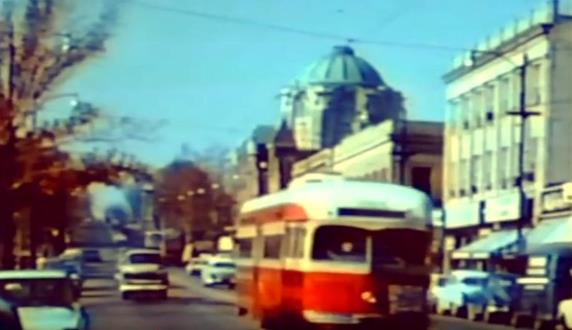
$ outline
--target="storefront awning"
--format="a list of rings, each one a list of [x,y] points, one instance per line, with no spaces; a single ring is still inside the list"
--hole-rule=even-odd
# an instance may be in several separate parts
[[[533,253],[543,251],[547,251],[553,248],[559,248],[568,246],[572,248],[572,217],[570,216],[543,220],[526,235],[526,249],[527,253]]]
[[[493,254],[500,252],[503,250],[514,246],[518,238],[518,234],[517,230],[504,230],[493,232],[482,238],[476,240],[460,248],[453,252],[452,257],[454,259],[487,259]]]

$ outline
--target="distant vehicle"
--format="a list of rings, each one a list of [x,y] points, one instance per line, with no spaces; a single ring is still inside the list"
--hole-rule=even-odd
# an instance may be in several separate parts
[[[183,234],[179,231],[174,229],[164,229],[166,230],[145,231],[145,236],[144,247],[150,249],[156,249],[161,251],[164,261],[173,265],[181,265],[181,259],[185,246]]]
[[[129,299],[133,297],[141,297],[150,296],[162,299],[166,299],[168,295],[169,280],[167,271],[163,266],[161,255],[158,251],[147,249],[135,249],[126,252],[119,260],[118,271],[116,278],[119,283],[119,290],[123,299]]]
[[[81,279],[84,280],[94,278],[105,278],[112,277],[114,270],[115,262],[105,261],[99,249],[93,248],[69,248],[56,258],[68,264],[76,263],[81,270]]]
[[[432,240],[431,219],[431,201],[426,194],[413,188],[391,184],[349,179],[334,175],[311,174],[293,181],[287,189],[250,200],[243,204],[236,229],[236,255],[237,272],[236,279],[239,313],[251,315],[259,319],[262,327],[267,329],[303,327],[307,324],[321,326],[367,326],[387,321],[393,323],[395,329],[419,330],[429,328],[429,306],[427,298],[431,272],[429,253]]]
[[[77,297],[74,293],[73,283],[64,272],[52,270],[27,270],[25,271],[0,271],[0,296],[16,305],[19,320],[23,329],[44,329],[48,330],[77,329],[86,330],[89,326],[89,318],[87,312],[77,301]]]
[[[232,259],[216,256],[211,257],[202,269],[201,274],[201,278],[203,285],[207,286],[211,286],[219,284],[223,284],[228,286],[230,288],[234,288],[234,279],[236,271],[236,265]]]
[[[161,247],[163,239],[164,234],[160,231],[149,231],[145,232],[144,244],[144,248],[155,249],[159,250]]]
[[[197,257],[192,258],[187,264],[185,268],[186,272],[190,275],[194,275],[196,276],[201,275],[201,273],[205,266],[207,265],[208,259],[212,257],[212,255],[208,254],[202,254]]]

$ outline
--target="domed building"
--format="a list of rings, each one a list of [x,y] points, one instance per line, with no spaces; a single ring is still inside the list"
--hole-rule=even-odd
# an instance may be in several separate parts
[[[390,88],[384,81],[376,69],[368,62],[355,54],[354,50],[348,46],[335,46],[331,53],[312,64],[292,84],[281,92],[281,111],[284,121],[293,132],[297,149],[302,150],[317,150],[334,146],[346,136],[350,135],[370,125],[379,123],[387,119],[396,119],[403,110],[403,99],[400,93]]]

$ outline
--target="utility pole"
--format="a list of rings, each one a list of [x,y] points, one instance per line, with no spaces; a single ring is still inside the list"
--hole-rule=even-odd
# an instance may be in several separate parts
[[[397,142],[399,146],[398,151],[394,151],[392,155],[400,157],[399,158],[398,166],[399,170],[399,175],[398,179],[400,185],[406,185],[406,171],[407,161],[410,155],[407,145],[408,133],[407,120],[405,110],[401,110],[397,122],[399,126],[397,129],[400,131],[396,134],[393,134],[394,138],[394,142]]]
[[[527,121],[530,116],[538,115],[541,113],[527,111],[527,90],[526,92],[527,86],[526,82],[527,76],[527,70],[530,63],[526,54],[525,54],[519,70],[520,85],[519,104],[519,110],[517,111],[508,112],[507,114],[513,116],[517,116],[521,119],[519,129],[520,140],[518,152],[518,172],[516,182],[519,194],[520,218],[517,224],[517,240],[519,252],[525,250],[526,244],[523,233],[524,229],[524,223],[529,217],[529,209],[527,203],[526,204],[527,198],[525,188],[525,146]]]
[[[559,11],[560,7],[560,1],[558,0],[552,0],[552,7],[553,19],[553,23],[556,24],[559,22],[560,15]]]

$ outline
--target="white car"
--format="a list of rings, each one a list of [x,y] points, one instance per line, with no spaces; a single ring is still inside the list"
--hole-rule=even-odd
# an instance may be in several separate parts
[[[232,288],[234,287],[234,280],[236,269],[236,265],[233,260],[229,258],[219,257],[214,257],[209,259],[206,265],[202,270],[201,274],[201,278],[203,285],[208,286],[212,286],[218,284],[225,284]]]
[[[444,311],[449,311],[454,314],[459,308],[473,305],[486,306],[489,298],[486,289],[490,274],[482,271],[472,270],[455,270],[449,275],[442,275],[435,280],[435,284],[431,287],[430,292],[434,302],[437,313],[441,314]]]
[[[19,320],[23,329],[61,330],[66,329],[89,329],[89,316],[83,307],[78,303],[72,282],[65,272],[57,270],[22,270],[20,271],[0,271],[0,295],[15,304]]]
[[[120,258],[116,278],[119,283],[119,290],[123,299],[128,299],[135,297],[151,296],[162,299],[166,299],[168,295],[169,280],[167,271],[163,266],[161,254],[157,250],[141,249],[135,249],[127,252]]]
[[[558,306],[558,318],[562,323],[565,329],[572,329],[572,299],[565,299],[560,302]]]

